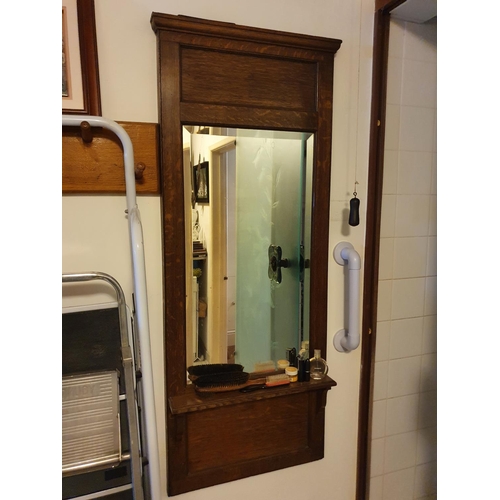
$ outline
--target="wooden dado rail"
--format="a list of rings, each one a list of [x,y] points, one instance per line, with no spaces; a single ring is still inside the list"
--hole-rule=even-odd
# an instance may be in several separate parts
[[[96,127],[88,129],[84,125],[80,127],[62,127],[62,194],[125,194],[125,183],[123,153],[121,143],[117,136],[109,130]],[[117,122],[128,133],[133,145],[136,176],[136,191],[138,195],[145,194],[159,194],[159,146],[158,142],[159,128],[158,124],[152,123],[128,122]]]

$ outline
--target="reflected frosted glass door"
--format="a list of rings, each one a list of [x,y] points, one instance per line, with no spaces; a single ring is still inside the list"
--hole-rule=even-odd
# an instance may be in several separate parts
[[[287,347],[300,348],[302,317],[303,284],[301,280],[301,247],[304,241],[303,226],[305,170],[305,141],[298,139],[265,138],[257,137],[238,137],[236,151],[236,261],[237,265],[236,282],[236,361],[244,366],[246,371],[254,371],[257,363],[285,358]],[[269,245],[280,246],[283,260],[288,260],[288,266],[281,268],[281,283],[269,279]]]

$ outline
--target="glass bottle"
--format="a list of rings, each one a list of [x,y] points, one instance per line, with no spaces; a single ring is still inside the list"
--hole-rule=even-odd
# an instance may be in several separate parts
[[[310,378],[314,380],[321,380],[327,375],[328,371],[328,367],[326,362],[321,356],[321,350],[315,348],[314,353],[314,357],[310,359]]]

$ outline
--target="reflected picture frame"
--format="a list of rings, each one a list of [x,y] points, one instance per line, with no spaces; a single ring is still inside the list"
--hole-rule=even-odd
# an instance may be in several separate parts
[[[101,116],[101,106],[97,49],[97,44],[94,0],[62,0],[62,114],[79,114],[97,116]]]
[[[202,203],[209,204],[209,161],[204,161],[193,167],[193,171],[194,189],[195,199],[197,203]]]

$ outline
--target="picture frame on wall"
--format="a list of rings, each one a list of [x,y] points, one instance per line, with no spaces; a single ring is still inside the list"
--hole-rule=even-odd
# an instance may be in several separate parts
[[[194,191],[195,195],[195,199],[197,203],[209,203],[209,161],[204,161],[193,167]]]
[[[94,0],[62,0],[62,114],[77,114],[101,116],[101,109],[99,79]]]

